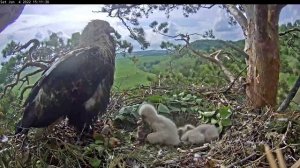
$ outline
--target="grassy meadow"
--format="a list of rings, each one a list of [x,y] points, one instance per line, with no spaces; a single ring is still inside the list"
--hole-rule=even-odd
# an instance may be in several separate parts
[[[126,57],[124,58],[120,58],[116,60],[116,69],[115,76],[114,89],[128,89],[134,87],[138,85],[146,85],[150,84],[146,77],[151,77],[155,76],[155,74],[148,72],[146,72],[138,68],[138,65],[149,62],[157,60],[163,60],[165,56],[140,56],[142,57],[138,57],[138,61],[135,65],[133,62],[130,58]]]

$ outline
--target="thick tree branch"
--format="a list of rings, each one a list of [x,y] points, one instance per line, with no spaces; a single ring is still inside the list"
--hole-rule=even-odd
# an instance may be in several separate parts
[[[244,33],[246,33],[246,30],[248,25],[247,20],[243,13],[234,5],[226,4],[228,5],[225,5],[229,11],[232,16],[234,17],[241,27]]]
[[[226,94],[232,87],[237,80],[238,80],[241,75],[248,67],[247,65],[246,67],[243,67],[245,68],[241,70],[237,76],[233,81],[234,82],[231,82],[227,89],[224,91],[222,92]]]
[[[32,57],[31,56],[32,52],[38,48],[40,44],[40,42],[36,39],[32,39],[25,44],[19,47],[16,52],[18,52],[26,48],[30,45],[33,44],[33,46],[29,49],[29,53],[27,55],[27,59],[30,61],[32,61]]]
[[[282,103],[277,110],[279,112],[284,112],[288,107],[292,99],[293,99],[297,92],[300,86],[300,76],[299,76],[293,87],[290,91],[288,95],[284,101]]]

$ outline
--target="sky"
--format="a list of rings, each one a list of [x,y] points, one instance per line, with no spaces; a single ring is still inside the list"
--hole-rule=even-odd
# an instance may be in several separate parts
[[[33,38],[44,39],[52,32],[60,32],[61,35],[66,38],[70,38],[72,33],[77,32],[81,32],[88,22],[94,19],[99,19],[108,21],[122,36],[123,38],[132,42],[134,46],[134,50],[140,50],[140,46],[134,41],[130,39],[128,30],[122,25],[121,21],[115,18],[107,17],[107,14],[103,13],[97,13],[93,12],[101,9],[102,5],[26,5],[23,12],[17,20],[6,28],[0,35],[0,51],[4,48],[5,44],[12,40],[19,42],[24,43]],[[187,18],[184,17],[181,11],[173,11],[168,20],[163,12],[155,12],[148,18],[144,18],[139,21],[144,28],[146,33],[146,39],[150,42],[151,46],[148,49],[160,49],[161,41],[169,39],[160,35],[153,33],[149,26],[149,24],[155,20],[159,22],[169,22],[169,33],[172,35],[179,33],[203,33],[207,30],[212,29],[217,39],[230,40],[239,40],[244,38],[240,25],[232,26],[228,24],[228,16],[224,9],[223,9],[216,6],[210,9],[202,9],[196,14],[191,15]],[[300,5],[287,5],[281,12],[279,24],[290,22],[300,19]],[[194,36],[192,40],[200,39],[200,36]]]

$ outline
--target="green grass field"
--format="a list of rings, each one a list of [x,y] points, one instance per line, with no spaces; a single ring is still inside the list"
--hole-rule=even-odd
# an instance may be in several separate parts
[[[114,88],[117,89],[128,89],[142,84],[145,85],[149,84],[149,81],[147,81],[147,76],[149,76],[153,77],[155,75],[154,74],[142,71],[143,70],[138,69],[136,65],[128,58],[119,58],[121,59],[117,59],[116,64],[115,80],[114,84]],[[139,58],[139,61],[143,60],[143,58]]]

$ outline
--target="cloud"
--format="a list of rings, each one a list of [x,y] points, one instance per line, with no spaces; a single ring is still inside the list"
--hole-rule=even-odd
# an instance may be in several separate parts
[[[129,38],[129,32],[119,19],[109,17],[104,13],[96,13],[92,11],[99,11],[103,5],[26,5],[22,14],[15,22],[7,27],[0,35],[0,50],[2,50],[5,44],[12,40],[23,43],[35,37],[42,39],[48,36],[48,31],[53,32],[62,32],[65,37],[70,37],[73,32],[81,32],[86,24],[93,19],[100,19],[108,21],[122,36],[125,39],[133,43],[136,51],[140,49],[138,43]],[[166,17],[164,12],[158,12],[156,11],[147,18],[140,19],[141,26],[145,29],[147,41],[150,41],[151,45],[150,49],[160,49],[159,46],[162,40],[169,40],[171,39],[157,34],[154,34],[149,26],[150,23],[156,20],[160,23],[165,22],[169,22],[169,35],[175,35],[179,33],[203,33],[212,28],[217,39],[232,40],[238,40],[244,38],[241,28],[238,26],[231,26],[227,23],[228,17],[225,10],[218,7],[219,6],[215,6],[210,9],[201,9],[195,14],[191,14],[188,18],[184,17],[181,10],[176,10],[170,13],[170,19]],[[281,12],[279,24],[296,21],[295,20],[300,18],[300,5],[287,5]],[[191,40],[201,39],[201,36],[193,36]]]
[[[236,26],[231,25],[229,24],[227,19],[225,18],[223,18],[219,20],[214,26],[214,30],[217,32],[225,32],[232,31],[236,29]]]
[[[300,5],[298,4],[294,4],[292,5],[288,5],[283,8],[281,12],[279,20],[279,24],[285,24],[289,22],[293,22],[298,19],[300,19]]]
[[[231,40],[236,41],[234,40],[239,40],[244,38],[243,33],[241,28],[238,24],[236,25],[231,25],[228,23],[229,19],[228,15],[225,10],[222,10],[222,12],[220,12],[220,16],[221,15],[216,21],[213,28],[214,35],[216,36],[216,39]]]

